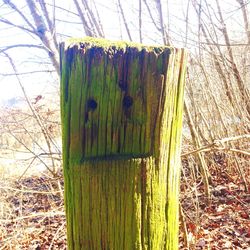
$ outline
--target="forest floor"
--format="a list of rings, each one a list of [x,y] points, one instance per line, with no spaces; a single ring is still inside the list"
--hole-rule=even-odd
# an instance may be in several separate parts
[[[66,249],[66,226],[62,195],[58,191],[58,184],[63,185],[62,181],[57,180],[52,182],[48,177],[44,177],[31,176],[18,181],[0,180],[0,250],[7,249],[29,249],[33,250],[54,249]],[[179,249],[210,249],[214,250],[233,249],[250,249],[250,203],[249,190],[245,189],[241,181],[231,178],[227,175],[221,174],[219,178],[213,178],[213,183],[211,189],[212,198],[209,206],[206,200],[202,184],[195,192],[199,202],[182,193],[181,198],[183,215],[180,227],[180,245]]]

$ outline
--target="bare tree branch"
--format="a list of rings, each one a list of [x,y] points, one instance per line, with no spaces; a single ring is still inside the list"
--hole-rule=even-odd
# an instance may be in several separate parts
[[[233,141],[235,141],[243,139],[250,139],[250,134],[244,134],[246,135],[234,136],[236,137],[231,137],[220,139],[215,140],[211,143],[205,146],[199,147],[198,149],[185,153],[184,152],[181,156],[183,157],[194,154],[202,152],[205,152],[213,150],[224,150],[242,154],[249,156],[250,156],[250,152],[249,151],[241,150],[229,147],[226,146],[225,143]]]
[[[4,0],[4,3],[8,5],[19,14],[28,25],[35,33],[35,28],[24,14],[19,10],[15,4],[14,4],[9,0]]]
[[[55,8],[53,5],[53,19],[50,18],[49,15],[46,5],[44,1],[45,0],[40,0],[39,2],[44,15],[49,28],[50,33],[52,38],[53,38],[54,44],[55,47],[58,48],[58,45],[56,37],[55,20],[55,11],[54,13]]]
[[[250,28],[248,16],[248,13],[245,1],[243,0],[236,0],[239,4],[242,12],[245,28],[246,36],[247,34],[248,45],[250,45]]]
[[[8,76],[24,75],[28,75],[38,73],[53,73],[56,71],[50,70],[35,70],[33,71],[26,72],[10,73],[0,73],[0,75],[5,77]],[[1,54],[1,50],[0,52]]]
[[[142,0],[139,0],[139,35],[140,43],[144,42],[142,40]]]
[[[82,2],[87,11],[89,15],[88,14],[89,20],[92,24],[93,22],[93,27],[95,27],[96,31],[97,31],[98,37],[104,37],[104,33],[102,27],[102,25],[97,21],[95,16],[93,12],[89,6],[88,2],[86,0],[82,0]]]
[[[153,14],[152,13],[150,6],[148,4],[147,0],[143,0],[145,5],[147,9],[152,22],[157,30],[160,31],[161,31],[161,27],[158,26],[155,20],[155,18]]]
[[[26,31],[33,34],[37,35],[37,32],[34,30],[33,30],[26,28],[23,26],[15,24],[3,18],[0,18],[0,22],[4,23],[9,25],[20,29],[24,31]]]
[[[0,49],[0,53],[2,53],[10,49],[19,48],[33,48],[45,50],[47,52],[51,52],[45,47],[40,45],[28,44],[14,44],[16,45],[11,45],[6,47],[2,49]]]
[[[93,32],[91,28],[90,28],[86,18],[85,17],[80,6],[78,2],[78,0],[73,0],[76,7],[78,13],[83,25],[83,27],[87,36],[94,36],[94,37],[96,36]]]
[[[227,45],[227,50],[231,61],[232,69],[234,74],[233,74],[235,78],[239,89],[246,106],[246,109],[248,113],[249,119],[250,117],[250,96],[249,92],[244,83],[242,79],[238,68],[235,61],[234,56],[232,52],[232,49],[230,45],[230,41],[226,24],[225,25],[224,19],[222,15],[221,8],[218,0],[216,0],[217,7],[220,20],[222,27],[222,31],[225,41],[225,42]]]
[[[37,113],[28,97],[19,77],[18,78],[18,74],[16,74],[16,77],[20,86],[26,101],[40,128],[42,132],[48,147],[50,154],[52,154],[52,150],[50,140],[51,142],[51,139],[47,130],[44,126],[42,122],[38,113]],[[8,59],[15,73],[18,73],[16,69],[15,65],[12,59],[8,54],[4,52],[5,55]],[[54,169],[55,171],[55,165],[53,157],[51,157],[51,160],[53,169],[52,173],[55,175]]]
[[[94,0],[92,0],[95,10],[97,16],[97,20],[98,26],[99,27],[101,31],[102,37],[105,37],[105,35],[103,27],[99,13],[98,9],[96,5],[96,1]]]
[[[35,2],[32,0],[26,0],[27,3],[34,21],[36,26],[37,33],[40,39],[47,48],[49,48],[50,52],[49,54],[48,52],[49,57],[51,60],[58,74],[58,76],[60,71],[59,66],[59,60],[58,47],[55,47],[51,33],[50,36],[48,31],[47,33],[47,28],[44,21],[42,16],[38,13],[38,9],[36,6]]]
[[[160,20],[160,24],[162,36],[164,46],[165,45],[170,45],[169,37],[166,31],[164,21],[163,15],[162,6],[161,0],[156,0],[156,4]]]
[[[121,2],[122,1],[118,0],[118,6],[123,20],[124,26],[125,24],[126,31],[130,41],[132,41],[132,36],[131,36],[129,28],[127,22],[124,12],[122,7]]]

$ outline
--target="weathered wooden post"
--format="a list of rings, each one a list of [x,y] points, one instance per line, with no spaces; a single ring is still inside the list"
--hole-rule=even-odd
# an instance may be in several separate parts
[[[163,47],[150,47],[137,44],[121,42],[112,42],[100,39],[86,38],[84,39],[69,40],[66,44],[62,43],[60,47],[61,63],[61,97],[63,148],[63,158],[65,185],[65,200],[67,224],[68,249],[91,250],[126,250],[149,249],[153,250],[178,249],[178,202],[180,166],[180,150],[182,119],[184,78],[186,65],[186,52],[182,49],[178,49]]]

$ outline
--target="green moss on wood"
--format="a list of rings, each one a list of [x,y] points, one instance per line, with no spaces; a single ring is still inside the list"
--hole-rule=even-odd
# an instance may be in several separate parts
[[[64,43],[66,48],[70,48],[75,46],[84,48],[88,48],[92,47],[101,48],[108,52],[108,51],[113,54],[117,53],[116,52],[115,50],[126,50],[127,48],[131,48],[135,49],[139,51],[143,50],[147,50],[149,52],[153,52],[157,54],[160,54],[168,47],[164,46],[152,46],[148,45],[148,46],[138,43],[125,41],[113,41],[101,38],[87,37],[83,37],[85,38],[70,38]]]
[[[64,172],[65,180],[65,202],[67,219],[68,249],[149,249],[155,250],[170,249],[178,249],[178,205],[180,162],[180,151],[184,78],[185,74],[186,54],[182,49],[144,46],[139,44],[120,42],[112,42],[101,39],[86,38],[71,40],[60,46],[61,64],[61,98]]]

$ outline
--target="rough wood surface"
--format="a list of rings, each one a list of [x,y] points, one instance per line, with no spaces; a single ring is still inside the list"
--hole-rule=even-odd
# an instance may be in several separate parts
[[[182,49],[178,49],[163,47],[150,47],[129,43],[115,43],[104,40],[87,38],[82,40],[72,40],[60,46],[61,64],[61,98],[63,141],[63,154],[65,185],[65,201],[67,218],[68,244],[69,249],[150,249],[154,250],[171,249],[178,249],[178,201],[180,166],[180,149],[183,102],[183,92],[186,58],[186,52]]]

